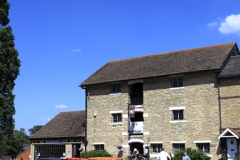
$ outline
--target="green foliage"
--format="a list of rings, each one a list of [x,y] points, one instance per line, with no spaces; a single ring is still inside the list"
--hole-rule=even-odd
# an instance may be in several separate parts
[[[24,144],[30,144],[31,142],[29,139],[28,134],[27,136],[24,128],[20,128],[19,132],[18,130],[14,130],[14,133],[13,133],[15,140],[15,149],[16,149],[18,153],[18,155],[24,146]]]
[[[8,0],[0,0],[0,25],[4,26],[8,24],[10,20],[8,19],[10,4],[6,1]]]
[[[80,157],[83,158],[98,157],[114,157],[105,150],[95,151],[97,150],[90,150],[92,151],[88,151],[80,153]]]
[[[200,150],[196,150],[189,148],[187,148],[187,149],[179,151],[179,152],[174,153],[174,160],[182,160],[184,153],[185,152],[187,152],[187,154],[190,158],[192,160],[210,160],[211,158],[207,156]]]
[[[11,157],[15,157],[21,152],[23,147],[24,147],[24,144],[29,144],[32,142],[29,139],[28,135],[26,135],[25,130],[24,128],[20,128],[19,132],[18,130],[14,130],[13,134],[14,135],[9,138],[11,139],[6,139],[4,136],[4,144],[0,146],[0,151],[1,154],[2,155],[10,155]],[[1,152],[1,151],[5,151],[3,152]]]
[[[43,127],[43,125],[36,125],[31,128],[27,130],[30,132],[30,136],[31,136]]]
[[[236,158],[233,159],[236,160],[240,160],[240,156]]]
[[[9,12],[10,4],[5,0],[0,0],[0,155],[10,155],[13,159],[16,154],[16,150],[13,146],[15,145],[15,137],[13,136],[14,124],[15,121],[13,117],[15,113],[14,103],[15,95],[11,92],[14,88],[15,84],[14,82],[19,74],[20,61],[18,58],[18,53],[15,48],[14,41],[14,35],[12,34],[12,30],[10,26],[6,26],[9,22],[8,16]]]

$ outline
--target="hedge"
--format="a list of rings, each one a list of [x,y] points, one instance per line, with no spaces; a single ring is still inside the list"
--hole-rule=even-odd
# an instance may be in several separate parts
[[[196,150],[191,148],[186,148],[188,149],[184,149],[179,151],[175,153],[174,154],[174,160],[182,160],[184,153],[185,152],[187,152],[187,154],[190,158],[192,160],[210,160],[211,158],[206,155],[200,150]]]
[[[105,150],[95,151],[97,150],[90,150],[92,151],[81,152],[80,157],[83,158],[98,157],[114,157],[110,154]]]

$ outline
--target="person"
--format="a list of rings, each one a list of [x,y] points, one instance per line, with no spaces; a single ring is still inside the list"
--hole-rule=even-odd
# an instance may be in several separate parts
[[[171,160],[173,160],[171,153],[169,153],[170,159]]]
[[[168,153],[164,151],[164,148],[162,148],[160,153],[158,155],[157,160],[165,160],[170,159],[170,157]]]
[[[133,153],[131,156],[133,158],[135,158],[139,153],[137,149],[135,147]]]
[[[188,157],[187,152],[184,152],[184,156],[183,156],[182,160],[190,160],[189,155]]]

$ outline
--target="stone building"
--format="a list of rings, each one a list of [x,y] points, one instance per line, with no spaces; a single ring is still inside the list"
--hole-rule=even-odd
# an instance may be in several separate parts
[[[38,131],[33,135],[29,138],[32,142],[31,147],[31,153],[30,160],[35,160],[38,158],[49,158],[72,157],[80,157],[80,153],[79,149],[82,148],[84,151],[85,135],[85,111],[72,111],[70,112],[61,112],[50,121]]]
[[[140,153],[144,154],[149,152],[151,159],[155,159],[161,148],[164,147],[166,151],[173,154],[182,148],[190,147],[196,149],[200,149],[206,154],[214,159],[218,159],[222,157],[224,159],[233,159],[239,152],[240,114],[240,57],[238,48],[236,42],[224,44],[157,54],[127,59],[110,61],[94,73],[79,85],[86,91],[86,106],[87,122],[86,137],[87,143],[87,150],[100,150],[105,149],[113,155],[125,158],[130,155],[134,148],[137,148]],[[123,147],[119,150],[117,146]]]

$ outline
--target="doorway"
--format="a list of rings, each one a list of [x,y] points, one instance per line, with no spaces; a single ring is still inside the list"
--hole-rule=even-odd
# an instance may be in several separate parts
[[[79,148],[80,148],[80,144],[75,144],[73,145],[72,146],[72,157],[77,158],[78,157],[79,158],[80,157],[80,153]]]
[[[235,157],[235,153],[237,153],[237,143],[236,138],[228,138],[227,141],[227,154],[228,160],[233,160]]]
[[[132,143],[130,144],[131,156],[133,153],[133,151],[135,148],[140,152],[138,153],[143,154],[143,143]]]

